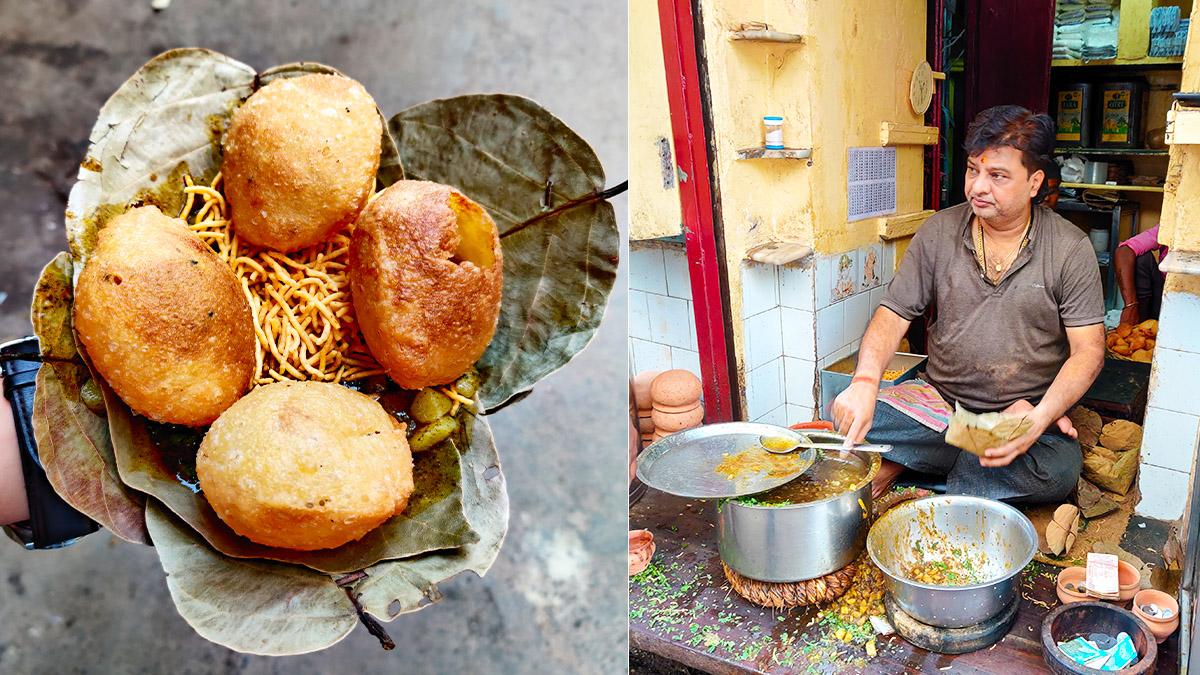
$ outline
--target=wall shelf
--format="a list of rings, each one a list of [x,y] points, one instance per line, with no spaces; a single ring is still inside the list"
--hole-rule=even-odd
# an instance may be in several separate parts
[[[1120,148],[1087,148],[1059,147],[1054,149],[1055,154],[1107,155],[1116,156],[1159,156],[1166,157],[1170,154],[1168,149]]]
[[[1147,192],[1153,192],[1160,193],[1164,192],[1164,187],[1160,186],[1115,185],[1079,183],[1074,183],[1062,182],[1061,187],[1068,188],[1085,189],[1108,190],[1124,191]]]
[[[1167,66],[1182,65],[1184,57],[1148,57],[1132,60],[1113,59],[1095,60],[1058,59],[1051,60],[1051,66],[1057,68],[1080,67],[1122,67],[1153,66],[1158,65]]]
[[[812,148],[798,148],[768,149],[761,147],[754,147],[737,150],[737,160],[746,160],[775,159],[802,160],[809,160],[811,163]]]

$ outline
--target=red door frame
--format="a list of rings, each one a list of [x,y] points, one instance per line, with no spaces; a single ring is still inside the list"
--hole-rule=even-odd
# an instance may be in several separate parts
[[[740,417],[740,406],[736,405],[737,393],[731,385],[730,337],[726,313],[723,252],[713,205],[713,187],[708,150],[708,135],[705,122],[701,68],[692,0],[659,0],[658,4],[669,107],[676,160],[680,173],[679,188],[683,228],[689,269],[706,414],[708,423],[732,421]]]

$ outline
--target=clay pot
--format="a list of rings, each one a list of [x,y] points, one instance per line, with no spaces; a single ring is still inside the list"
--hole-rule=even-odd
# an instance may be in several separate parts
[[[1146,589],[1138,592],[1133,598],[1133,604],[1132,611],[1149,629],[1158,643],[1162,642],[1178,628],[1180,623],[1178,603],[1174,598],[1164,592],[1153,589]],[[1170,609],[1173,614],[1168,618],[1153,617],[1143,611],[1141,606],[1152,604],[1164,609]]]
[[[1092,600],[1086,593],[1066,588],[1066,584],[1071,584],[1073,588],[1078,589],[1079,585],[1085,583],[1086,577],[1086,568],[1078,566],[1064,568],[1058,575],[1056,585],[1056,594],[1063,605]]]
[[[697,406],[690,411],[675,413],[665,412],[657,410],[652,411],[652,420],[655,427],[659,430],[670,433],[698,426],[702,423],[704,416],[704,411],[701,407]]]
[[[652,418],[650,413],[646,413],[643,415],[639,410],[638,421],[638,428],[641,434],[652,434],[655,428],[655,423]]]
[[[669,435],[672,432],[665,432],[661,429],[657,429],[652,436],[653,441],[657,441],[662,439]]]
[[[653,381],[662,371],[644,371],[635,375],[632,382],[634,398],[636,406],[639,412],[650,409],[652,405],[652,400],[650,394],[651,385]]]
[[[644,570],[650,562],[656,549],[651,531],[646,530],[633,530],[628,532],[628,575],[632,577]]]
[[[1119,602],[1123,603],[1133,599],[1140,588],[1141,577],[1139,570],[1129,563],[1124,561],[1118,561]]]
[[[650,414],[655,411],[674,414],[690,412],[701,407],[700,402],[698,401],[689,404],[678,406],[673,406],[662,404],[655,404],[653,408],[646,413]]]
[[[654,407],[671,406],[690,406],[699,400],[701,396],[702,386],[698,377],[687,370],[676,369],[667,371],[654,378],[650,388],[651,399]]]

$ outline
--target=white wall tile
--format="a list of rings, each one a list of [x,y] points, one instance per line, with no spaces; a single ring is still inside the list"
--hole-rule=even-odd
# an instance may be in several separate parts
[[[684,248],[671,246],[663,249],[667,294],[673,297],[691,300],[692,299],[688,261]]]
[[[647,295],[644,291],[630,290],[628,296],[628,329],[630,337],[649,340],[651,338],[650,331],[650,319],[647,306]]]
[[[776,307],[748,318],[744,322],[746,351],[746,366],[751,369],[756,368],[778,358],[783,355],[783,347],[781,327],[781,309]]]
[[[790,404],[813,408],[816,404],[817,400],[814,394],[814,386],[816,378],[816,363],[812,361],[785,357],[785,401]]]
[[[780,305],[796,309],[813,311],[815,299],[814,278],[815,274],[814,265],[811,258],[800,264],[782,266],[778,268],[779,288],[779,297]]]
[[[843,339],[847,342],[861,339],[865,331],[871,312],[869,293],[859,293],[844,300],[844,334]]]
[[[630,339],[632,350],[633,369],[635,373],[654,370],[659,371],[672,369],[671,347],[665,345],[637,339]]]
[[[846,344],[844,325],[844,303],[838,302],[816,312],[816,345],[818,358],[822,358],[836,351]]]
[[[882,281],[882,269],[883,265],[881,244],[875,243],[859,249],[858,274],[859,284],[857,289],[861,292],[877,287]]]
[[[1180,413],[1149,406],[1146,410],[1141,462],[1189,473],[1193,467],[1197,444],[1197,436],[1200,420],[1197,416]]]
[[[873,316],[875,311],[879,306],[886,290],[886,286],[881,285],[873,289],[869,292],[870,302],[870,315]]]
[[[698,353],[695,351],[672,347],[671,350],[671,356],[672,368],[686,370],[693,373],[701,378],[700,362]]]
[[[1161,347],[1156,345],[1153,370],[1150,381],[1149,405],[1177,412],[1200,415],[1200,395],[1197,395],[1196,377],[1200,372],[1200,354],[1189,353]]]
[[[647,306],[649,316],[651,341],[685,349],[690,348],[693,340],[689,334],[688,309],[688,302],[684,300],[656,294],[646,294]]]
[[[787,426],[787,422],[786,409],[784,405],[780,405],[768,413],[752,421],[761,423],[770,424],[782,427]]]
[[[1190,294],[1176,291],[1164,293],[1160,315],[1159,331],[1155,348],[1165,348],[1188,352],[1200,352],[1200,341],[1196,340],[1200,333],[1200,297]]]
[[[743,297],[742,318],[746,318],[778,306],[778,286],[775,265],[751,262],[743,264],[742,269]]]
[[[853,250],[833,256],[831,299],[835,301],[844,299],[855,293],[859,289],[858,253]]]
[[[809,407],[794,405],[789,403],[785,406],[787,415],[787,425],[789,426],[801,423],[813,421],[813,408]]]
[[[698,351],[698,342],[696,325],[695,320],[695,309],[693,301],[688,301],[687,308],[688,312],[689,330],[692,341],[690,349],[694,351]]]
[[[1189,474],[1144,463],[1140,468],[1139,486],[1142,497],[1135,510],[1138,515],[1161,520],[1175,520],[1182,516],[1187,500],[1190,481]]]
[[[768,413],[784,403],[784,390],[783,357],[748,372],[746,379],[746,397],[747,417],[752,420]]]
[[[813,283],[814,287],[815,309],[819,310],[829,305],[833,300],[832,292],[834,275],[833,270],[835,257],[823,255],[815,258]]]
[[[849,345],[847,345],[837,350],[831,354],[818,360],[818,369],[825,368],[849,356],[853,353]]]
[[[894,276],[896,246],[894,242],[883,242],[883,259],[881,267],[881,278],[883,283],[887,284]]]
[[[665,295],[667,289],[663,253],[661,248],[657,246],[632,248],[630,252],[629,275],[629,288]]]
[[[781,313],[783,340],[783,353],[787,356],[811,360],[815,360],[816,356],[815,336],[816,330],[816,316],[814,312],[783,307]]]

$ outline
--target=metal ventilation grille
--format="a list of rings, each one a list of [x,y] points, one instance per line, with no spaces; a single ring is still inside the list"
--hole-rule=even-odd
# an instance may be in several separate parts
[[[877,216],[896,213],[896,149],[892,147],[849,148],[848,185],[848,221],[854,221]]]

